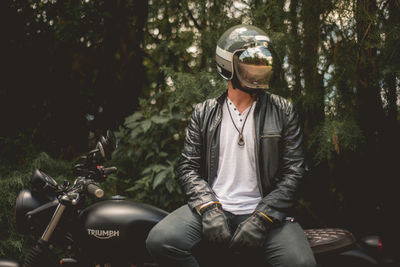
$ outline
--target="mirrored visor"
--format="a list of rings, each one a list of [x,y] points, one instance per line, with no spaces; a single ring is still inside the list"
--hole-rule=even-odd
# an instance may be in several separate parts
[[[273,58],[270,50],[265,46],[254,47],[248,48],[241,53],[236,53],[233,58],[235,71],[239,80],[242,84],[242,86],[255,89],[260,88],[267,88],[270,79],[272,74],[272,68]]]

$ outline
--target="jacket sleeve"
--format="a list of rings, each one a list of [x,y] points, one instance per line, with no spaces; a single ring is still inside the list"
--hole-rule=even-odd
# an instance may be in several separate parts
[[[193,209],[202,204],[212,201],[217,201],[215,194],[210,187],[207,181],[202,176],[201,168],[205,168],[201,161],[205,161],[205,154],[202,148],[205,147],[201,131],[201,111],[200,113],[201,104],[198,104],[192,114],[186,133],[183,150],[178,164],[177,171],[178,180],[187,198],[189,207]]]
[[[280,178],[273,190],[261,200],[256,209],[277,220],[282,221],[286,215],[286,211],[294,206],[298,189],[305,171],[305,163],[303,147],[303,136],[301,128],[299,124],[298,115],[290,103],[288,110],[285,114],[282,144],[280,163]]]

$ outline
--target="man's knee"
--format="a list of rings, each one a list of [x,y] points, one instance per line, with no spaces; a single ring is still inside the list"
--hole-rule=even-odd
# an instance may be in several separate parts
[[[283,266],[287,266],[306,267],[316,267],[316,262],[314,257],[313,254],[299,252],[301,253],[295,253],[297,252],[293,251],[286,254],[285,257]]]
[[[181,236],[174,231],[169,231],[163,228],[161,224],[156,224],[150,232],[147,238],[146,243],[146,247],[149,252],[153,257],[166,256],[186,255],[187,253],[184,245],[182,245],[183,241]]]
[[[314,257],[310,255],[306,256],[303,256],[299,258],[298,263],[296,263],[296,266],[303,267],[316,267],[316,262]]]
[[[298,223],[286,223],[282,225],[282,227],[270,231],[270,239],[267,244],[266,251],[267,255],[266,259],[268,259],[273,266],[285,266],[308,267],[315,267],[316,263],[315,258],[303,230]]]
[[[146,247],[147,249],[151,255],[159,255],[163,253],[163,246],[166,242],[166,238],[162,230],[158,229],[157,225],[153,227],[153,228],[150,232],[146,240]]]

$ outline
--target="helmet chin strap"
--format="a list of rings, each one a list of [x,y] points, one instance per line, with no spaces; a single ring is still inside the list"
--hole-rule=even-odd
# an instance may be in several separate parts
[[[252,97],[256,96],[262,92],[262,89],[252,89],[243,87],[240,83],[236,75],[237,74],[234,74],[232,80],[231,79],[232,83],[234,89],[238,89],[248,94]]]

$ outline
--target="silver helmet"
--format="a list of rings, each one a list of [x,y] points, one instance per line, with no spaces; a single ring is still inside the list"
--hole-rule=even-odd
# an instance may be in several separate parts
[[[273,62],[272,51],[269,38],[264,31],[254,26],[248,25],[237,25],[227,30],[220,38],[217,43],[216,52],[216,59],[217,69],[219,73],[224,79],[229,80],[233,78],[235,73],[240,83],[247,88],[254,89],[268,88],[269,81],[272,75],[272,64]]]

